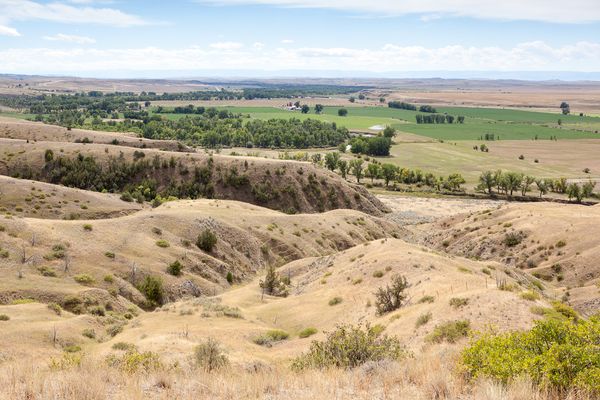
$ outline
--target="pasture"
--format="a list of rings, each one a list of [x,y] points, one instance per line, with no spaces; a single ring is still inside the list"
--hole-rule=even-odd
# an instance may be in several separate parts
[[[477,140],[489,133],[502,140],[527,140],[534,139],[547,140],[553,137],[560,139],[581,139],[600,138],[600,117],[569,115],[565,116],[557,113],[538,112],[507,109],[457,107],[446,107],[438,108],[438,113],[447,113],[456,117],[461,115],[465,117],[465,124],[417,124],[414,117],[422,112],[396,109],[383,106],[345,107],[348,111],[347,116],[342,117],[337,114],[341,107],[333,106],[325,106],[322,114],[316,114],[313,109],[307,114],[275,107],[222,106],[217,108],[244,115],[251,119],[296,118],[303,120],[310,118],[338,124],[352,131],[367,131],[375,125],[389,125],[404,133],[408,133],[445,141],[460,140]],[[184,114],[168,114],[161,115],[173,119],[183,118]]]

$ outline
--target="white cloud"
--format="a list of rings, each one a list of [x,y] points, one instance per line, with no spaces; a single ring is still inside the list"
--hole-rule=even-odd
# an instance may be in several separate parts
[[[94,24],[115,26],[122,27],[137,26],[147,24],[143,19],[137,16],[125,13],[117,9],[101,7],[81,6],[82,0],[76,1],[76,6],[58,2],[43,3],[27,0],[0,0],[0,22],[7,24],[14,21],[41,20],[64,23],[77,24]],[[13,36],[16,31],[12,28],[5,27],[1,31],[12,30]]]
[[[243,47],[243,44],[236,42],[216,42],[218,43],[213,43],[208,46],[213,49],[224,50],[235,50],[239,49]]]
[[[200,3],[216,5],[233,5],[248,4],[269,5],[285,7],[322,8],[369,14],[390,15],[424,14],[428,15],[461,16],[485,19],[514,20],[527,20],[566,23],[576,23],[600,21],[600,5],[598,0],[572,0],[566,3],[562,0],[418,0],[378,0],[374,1],[356,0],[195,0]]]
[[[59,33],[55,35],[49,36],[44,36],[43,39],[50,41],[58,41],[74,43],[79,44],[92,44],[96,42],[95,39],[83,36],[71,35]]]
[[[253,43],[252,47],[258,50],[262,50],[265,46],[265,44],[261,42],[257,42]]]
[[[276,49],[248,47],[233,45],[214,44],[208,47],[168,48],[97,49],[93,48],[59,49],[38,48],[34,49],[0,49],[0,71],[7,73],[32,73],[37,74],[110,71],[193,71],[222,69],[278,71],[283,70],[315,70],[389,72],[412,71],[563,71],[583,72],[600,70],[600,43],[580,42],[569,45],[554,47],[544,42],[536,41],[523,43],[508,48],[494,47],[467,47],[459,45],[430,48],[419,46],[401,46],[390,44],[374,49],[339,47],[334,48],[320,47],[281,47]]]
[[[281,40],[281,43],[284,44],[290,44],[294,43],[294,40],[288,39],[285,39]]]
[[[15,29],[10,27],[9,27],[1,25],[0,26],[0,35],[17,37],[22,35]]]

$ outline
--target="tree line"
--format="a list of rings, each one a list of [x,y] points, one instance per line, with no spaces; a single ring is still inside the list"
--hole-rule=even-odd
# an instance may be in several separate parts
[[[466,117],[462,116],[455,117],[447,114],[437,114],[427,115],[417,114],[415,117],[417,124],[445,124],[443,123],[453,124],[456,119],[456,123],[463,124]]]
[[[391,101],[389,102],[388,103],[388,107],[391,108],[402,109],[412,111],[417,111],[427,113],[436,113],[437,111],[433,106],[427,105],[422,105],[418,107],[416,105],[404,102],[396,101]]]
[[[503,194],[511,197],[516,193],[526,196],[528,192],[535,190],[539,193],[540,198],[550,192],[568,195],[569,201],[574,200],[580,203],[583,199],[592,197],[594,194],[595,182],[589,181],[582,184],[574,182],[569,183],[566,178],[550,179],[542,179],[516,172],[499,170],[493,171],[488,170],[481,173],[479,179],[479,183],[475,190],[487,193],[491,195],[498,194]]]

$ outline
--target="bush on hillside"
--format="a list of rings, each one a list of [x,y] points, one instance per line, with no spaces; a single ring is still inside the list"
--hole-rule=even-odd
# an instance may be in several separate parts
[[[208,337],[207,341],[196,346],[194,350],[194,360],[197,365],[198,366],[208,372],[210,372],[224,367],[229,364],[229,360],[221,348],[220,344],[215,340]]]
[[[505,383],[512,379],[523,376],[527,376],[539,385],[564,393],[573,389],[587,391],[594,395],[600,395],[600,316],[595,316],[588,320],[558,319],[545,319],[537,322],[531,330],[497,334],[487,333],[474,340],[462,353],[462,363],[469,378],[488,377]]]
[[[293,369],[298,370],[309,368],[327,368],[331,367],[346,368],[353,368],[370,361],[393,360],[398,360],[408,356],[405,348],[396,337],[390,337],[368,326],[339,325],[334,331],[329,333],[324,341],[313,341],[309,350],[294,360],[292,365]]]
[[[198,235],[196,242],[197,247],[206,252],[211,252],[217,242],[217,237],[214,232],[206,228],[202,233]]]
[[[375,303],[378,315],[384,314],[396,310],[402,306],[407,297],[405,291],[409,286],[409,285],[405,277],[395,273],[392,277],[391,286],[387,284],[385,288],[379,288],[377,292],[375,293],[376,299]]]

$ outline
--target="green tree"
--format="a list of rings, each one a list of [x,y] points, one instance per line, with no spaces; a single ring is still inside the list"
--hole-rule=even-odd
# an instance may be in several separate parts
[[[338,109],[338,116],[344,117],[347,116],[348,112],[348,110],[344,108],[340,108],[342,109]]]
[[[383,131],[383,137],[392,139],[396,134],[396,129],[390,126],[386,126],[386,127]]]
[[[582,200],[582,191],[580,187],[577,183],[572,183],[567,185],[566,193],[568,196],[569,201],[570,201],[574,198],[577,202],[581,202]]]
[[[267,268],[267,273],[264,279],[259,281],[259,287],[263,289],[264,293],[275,296],[283,297],[287,297],[288,293],[288,290],[286,285],[283,281],[273,265],[272,265]]]
[[[535,181],[535,178],[527,175],[523,177],[521,185],[521,192],[522,196],[525,196],[529,190],[531,186]]]
[[[356,97],[351,96],[349,99],[350,102],[353,103],[354,103],[356,99],[354,98]]]
[[[338,165],[342,178],[346,179],[349,167],[348,162],[345,160],[339,160]]]
[[[321,114],[324,108],[325,107],[321,104],[316,104],[315,107],[315,113],[317,114]]]
[[[355,176],[358,184],[359,182],[360,184],[360,179],[362,178],[363,174],[363,163],[364,163],[362,159],[355,159],[350,162],[350,168]]]
[[[303,105],[302,105],[301,109],[301,113],[305,114],[309,113],[310,109],[311,108],[307,105],[305,104]]]
[[[492,171],[483,171],[479,178],[479,185],[477,186],[477,190],[486,191],[490,194],[494,193],[493,192],[493,189],[496,185],[496,174]]]
[[[340,160],[340,153],[338,152],[330,152],[325,155],[325,164],[327,168],[331,171],[334,171],[337,167]]]
[[[381,166],[381,173],[385,183],[386,187],[389,185],[389,182],[395,179],[398,169],[398,167],[394,165],[389,163],[386,163]]]
[[[451,190],[456,191],[460,190],[461,189],[461,185],[465,183],[466,182],[462,175],[458,173],[454,173],[450,175],[449,175],[446,181],[446,183]]]
[[[593,191],[595,187],[595,183],[590,180],[589,181],[583,184],[581,190],[581,194],[582,198],[588,198],[592,196],[593,195]]]
[[[537,187],[540,194],[540,198],[548,192],[548,186],[546,180],[542,179],[539,179],[535,182]]]
[[[367,166],[366,173],[365,173],[367,177],[371,179],[371,183],[373,183],[375,178],[378,178],[380,173],[380,164],[370,163]]]
[[[514,191],[520,189],[523,179],[523,175],[519,173],[513,172],[507,172],[504,176],[503,180],[506,188],[507,193],[509,193],[511,197]]]

